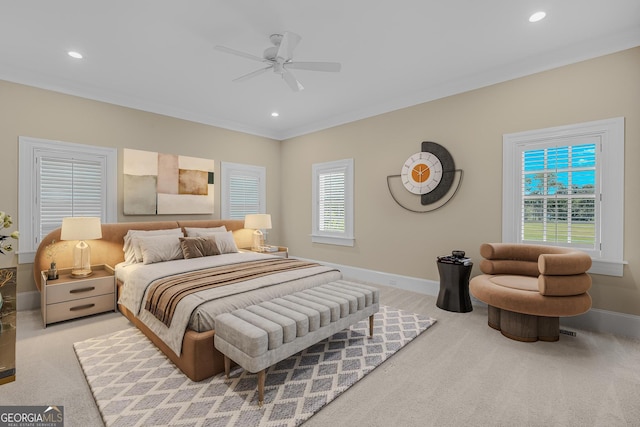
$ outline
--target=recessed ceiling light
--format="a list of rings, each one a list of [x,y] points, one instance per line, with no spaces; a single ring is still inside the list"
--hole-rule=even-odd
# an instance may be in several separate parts
[[[546,17],[546,13],[542,11],[538,11],[530,16],[529,18],[529,22],[537,22],[545,18]]]
[[[273,117],[278,117],[279,115],[279,113],[277,112],[272,112],[271,115]]]
[[[78,59],[82,59],[83,57],[84,56],[80,53],[76,51],[68,51],[68,55],[73,58]]]

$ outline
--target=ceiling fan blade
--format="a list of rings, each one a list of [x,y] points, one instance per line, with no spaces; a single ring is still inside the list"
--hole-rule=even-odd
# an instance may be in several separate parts
[[[300,91],[304,89],[304,86],[297,80],[293,74],[286,70],[283,70],[282,76],[285,81],[292,90],[296,92]]]
[[[230,48],[223,46],[217,45],[213,47],[216,50],[227,53],[243,57],[248,59],[255,60],[261,62],[269,62],[263,58],[247,53]]]
[[[272,68],[273,68],[273,65],[270,65],[270,66],[260,69],[241,76],[237,78],[232,80],[234,82],[241,82],[257,76],[263,73]]]
[[[341,69],[341,64],[336,62],[288,62],[283,65],[287,68],[307,70],[315,71],[332,72],[339,72]]]
[[[293,52],[300,41],[302,36],[292,32],[285,32],[282,37],[278,51],[276,56],[286,61],[290,60],[293,56]]]

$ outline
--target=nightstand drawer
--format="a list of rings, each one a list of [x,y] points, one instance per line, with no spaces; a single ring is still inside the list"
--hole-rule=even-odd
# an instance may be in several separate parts
[[[114,279],[112,275],[105,277],[99,277],[91,279],[84,279],[77,282],[72,281],[59,284],[53,284],[54,282],[47,283],[47,305],[65,302],[108,294],[111,294],[111,299],[113,299],[114,289]]]
[[[46,314],[46,324],[57,322],[61,321],[104,312],[113,310],[114,304],[114,295],[113,292],[109,294],[92,297],[79,299],[71,301],[63,302],[55,304],[48,304]]]

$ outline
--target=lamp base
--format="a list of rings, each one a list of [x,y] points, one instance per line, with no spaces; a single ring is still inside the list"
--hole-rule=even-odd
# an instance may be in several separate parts
[[[255,251],[261,251],[261,250],[265,243],[264,235],[261,230],[255,230],[253,234],[252,245],[252,250]]]
[[[85,269],[82,269],[78,270],[72,270],[71,273],[71,277],[74,278],[83,278],[91,276],[93,273],[93,271],[89,269],[90,270]]]

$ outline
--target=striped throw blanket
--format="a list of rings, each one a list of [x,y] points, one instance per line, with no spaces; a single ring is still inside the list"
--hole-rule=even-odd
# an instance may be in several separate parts
[[[151,283],[145,302],[145,309],[166,325],[170,326],[175,310],[181,299],[195,292],[281,272],[317,266],[320,264],[295,259],[281,258],[271,258],[263,260],[252,261],[216,267],[182,273],[159,279]]]

